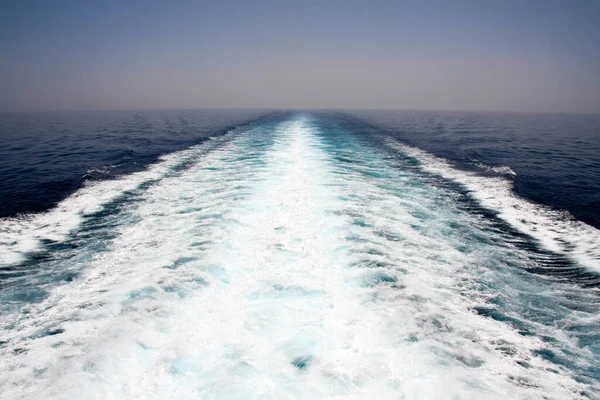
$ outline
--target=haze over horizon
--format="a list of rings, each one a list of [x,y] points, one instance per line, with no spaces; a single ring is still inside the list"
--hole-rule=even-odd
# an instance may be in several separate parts
[[[258,1],[251,5],[237,1],[203,2],[151,2],[3,1],[0,14],[0,111],[195,108],[361,108],[600,113],[600,1],[574,1],[558,1],[449,1],[407,2],[403,1],[293,2]]]

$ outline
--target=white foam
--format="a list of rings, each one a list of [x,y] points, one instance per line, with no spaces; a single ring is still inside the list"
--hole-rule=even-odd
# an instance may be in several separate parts
[[[84,275],[71,284],[55,287],[50,297],[21,315],[2,320],[2,338],[10,343],[0,350],[0,398],[46,398],[127,399],[140,398],[271,398],[360,399],[499,398],[568,399],[587,387],[575,381],[568,370],[533,355],[532,351],[547,346],[536,336],[522,336],[510,325],[477,315],[472,309],[498,293],[480,291],[477,285],[480,277],[493,281],[502,273],[485,267],[489,259],[518,258],[512,251],[469,242],[469,252],[459,250],[465,244],[459,233],[447,235],[448,228],[460,223],[477,230],[477,219],[455,209],[451,200],[439,203],[440,193],[435,187],[406,185],[418,178],[393,169],[376,150],[359,145],[348,150],[357,159],[369,159],[368,165],[347,166],[335,161],[324,139],[309,119],[297,119],[240,135],[212,150],[181,174],[165,176],[145,192],[137,205],[126,212],[136,224],[121,224],[107,251],[94,256]],[[390,172],[393,176],[383,184],[365,174],[374,170]],[[64,329],[64,333],[43,336],[39,333],[51,327]]]
[[[478,162],[477,166],[487,171],[510,176],[517,176],[517,173],[508,166],[491,166]]]
[[[427,171],[462,184],[482,206],[497,212],[500,217],[516,229],[538,240],[543,247],[554,252],[565,255],[578,264],[596,272],[600,272],[600,231],[595,228],[573,218],[567,211],[556,211],[544,206],[530,202],[514,194],[512,180],[508,179],[489,177],[484,177],[472,172],[464,171],[455,168],[447,161],[432,155],[424,151],[401,143],[389,137],[387,142],[390,146],[419,161],[423,169]]]
[[[212,147],[206,144],[202,144],[192,148],[167,155],[161,157],[158,163],[150,166],[144,171],[133,173],[115,180],[97,181],[86,181],[83,187],[62,201],[55,207],[47,212],[0,218],[0,266],[14,265],[25,260],[28,253],[41,249],[43,240],[58,242],[65,240],[69,233],[80,225],[84,216],[100,211],[106,205],[126,192],[137,188],[144,183],[159,179],[166,175],[175,166],[202,149],[208,149]]]

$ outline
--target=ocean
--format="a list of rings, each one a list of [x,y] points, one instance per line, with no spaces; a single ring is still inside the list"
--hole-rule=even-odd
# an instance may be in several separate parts
[[[167,110],[147,111],[12,113],[0,115],[0,398],[166,398],[239,399],[246,398],[559,399],[600,398],[600,115],[440,112],[375,110],[290,111],[252,110]]]

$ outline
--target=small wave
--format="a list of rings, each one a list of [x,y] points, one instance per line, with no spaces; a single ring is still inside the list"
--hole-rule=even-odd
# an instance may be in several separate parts
[[[86,173],[87,174],[96,174],[94,173],[102,174],[106,174],[110,172],[113,167],[114,169],[115,165],[103,165],[105,166],[101,166],[89,169]]]
[[[479,161],[476,165],[480,168],[487,171],[495,173],[501,175],[511,176],[513,177],[517,176],[517,173],[508,166],[490,166],[480,162]]]
[[[115,168],[115,165],[106,165],[88,169],[84,175],[81,178],[82,181],[101,179],[100,177],[106,177],[110,175],[113,168]]]
[[[513,190],[513,183],[511,179],[496,177],[484,177],[472,172],[459,170],[453,166],[446,160],[437,157],[420,149],[403,144],[391,137],[386,141],[389,146],[419,161],[425,171],[432,173],[462,184],[483,207],[498,212],[498,216],[515,228],[535,239],[546,249],[564,255],[581,266],[600,273],[600,231],[595,228],[573,218],[571,214],[565,211],[557,211],[541,205],[530,202],[516,195]]]

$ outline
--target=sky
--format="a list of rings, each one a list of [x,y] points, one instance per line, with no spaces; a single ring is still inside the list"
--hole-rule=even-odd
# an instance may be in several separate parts
[[[0,111],[120,109],[227,108],[357,108],[600,113],[600,1],[507,0],[385,1],[309,1],[207,1],[120,1],[0,0]]]

